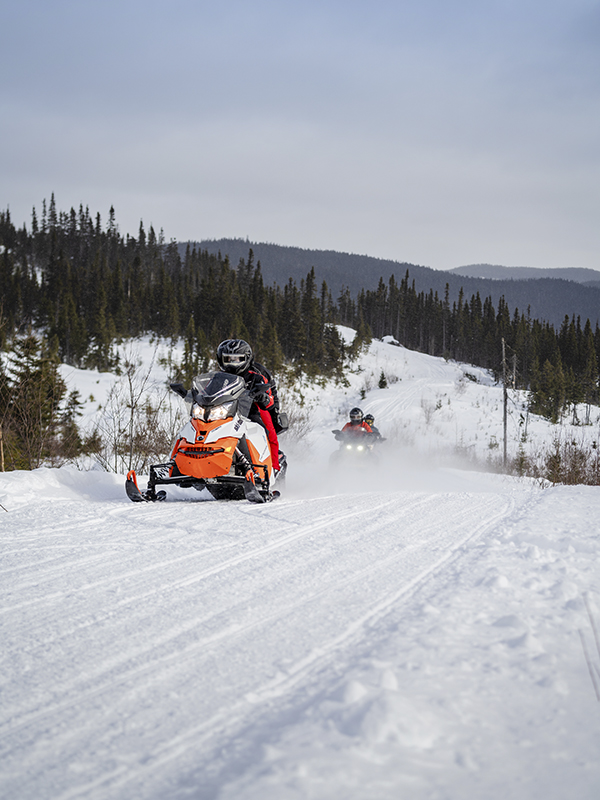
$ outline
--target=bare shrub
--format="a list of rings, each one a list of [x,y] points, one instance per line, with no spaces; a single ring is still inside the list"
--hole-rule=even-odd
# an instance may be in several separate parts
[[[422,398],[420,403],[425,419],[426,425],[429,426],[432,420],[434,414],[438,407],[432,401]]]
[[[311,408],[302,392],[301,387],[303,383],[301,374],[296,372],[282,370],[278,383],[278,393],[281,410],[288,414],[289,426],[286,432],[282,434],[285,443],[293,446],[300,443],[305,443],[308,435],[312,427],[310,421]]]
[[[542,448],[536,452],[526,455],[522,446],[510,465],[510,471],[514,474],[531,477],[554,484],[575,485],[583,484],[592,485],[600,485],[600,453],[597,442],[587,443],[583,441],[579,442],[572,438],[563,439],[558,435],[549,447]]]
[[[168,456],[175,434],[185,419],[184,408],[174,407],[167,387],[153,385],[150,378],[154,358],[146,370],[142,371],[140,363],[131,355],[125,360],[123,373],[113,385],[93,431],[97,444],[94,456],[104,469],[118,473],[134,469],[142,472],[154,461],[161,460]]]
[[[289,422],[289,426],[287,430],[284,434],[286,442],[297,444],[305,441],[312,428],[310,421],[310,411],[306,408],[301,407],[294,403],[286,405],[286,411],[288,415]]]

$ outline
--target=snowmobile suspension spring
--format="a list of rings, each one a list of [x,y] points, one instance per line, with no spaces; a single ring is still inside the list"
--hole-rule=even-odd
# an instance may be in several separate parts
[[[245,471],[252,469],[252,465],[238,447],[236,447],[235,452],[242,466]]]

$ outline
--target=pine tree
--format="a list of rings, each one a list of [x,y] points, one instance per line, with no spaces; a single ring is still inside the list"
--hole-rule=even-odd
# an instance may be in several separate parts
[[[359,313],[359,320],[356,332],[355,337],[349,349],[349,356],[352,358],[356,358],[362,352],[366,351],[372,342],[372,333],[370,327],[365,321],[361,310]]]
[[[191,315],[187,325],[184,337],[184,352],[179,377],[183,382],[186,387],[190,386],[194,377],[198,374],[199,361],[196,346],[196,328],[193,316]]]
[[[323,342],[322,338],[323,326],[319,301],[316,296],[316,280],[314,266],[307,276],[302,294],[301,307],[302,320],[305,330],[304,359],[305,369],[311,373],[316,373],[323,357]]]
[[[111,324],[114,330],[114,323],[108,309],[107,294],[101,281],[97,289],[91,332],[92,340],[86,362],[89,367],[96,368],[100,371],[108,371],[111,366]]]
[[[589,425],[590,419],[591,405],[598,402],[598,381],[599,377],[598,364],[595,347],[594,338],[589,320],[588,320],[584,330],[583,339],[582,356],[585,364],[581,381],[583,397],[582,401],[586,404],[586,414],[585,423]]]
[[[55,456],[59,442],[59,429],[61,418],[61,404],[66,392],[66,386],[59,374],[57,344],[51,348],[44,346],[40,339],[31,332],[24,337],[16,340],[9,354],[11,373],[8,383],[9,396],[7,413],[8,425],[12,433],[13,450],[10,454],[13,468],[33,469],[40,466],[44,460]]]

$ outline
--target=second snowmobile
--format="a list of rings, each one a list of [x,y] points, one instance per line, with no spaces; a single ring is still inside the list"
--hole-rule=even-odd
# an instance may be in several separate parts
[[[336,429],[332,431],[336,439],[340,444],[339,448],[330,457],[330,463],[334,464],[342,462],[351,463],[360,462],[365,459],[372,460],[376,460],[373,450],[375,442],[375,437],[369,433],[360,434]]]

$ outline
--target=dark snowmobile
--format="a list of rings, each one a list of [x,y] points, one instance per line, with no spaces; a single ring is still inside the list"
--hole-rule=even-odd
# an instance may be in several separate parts
[[[331,455],[330,460],[332,464],[346,463],[350,464],[359,463],[370,460],[376,460],[373,450],[376,440],[373,434],[351,432],[339,430],[332,431],[337,441],[341,442],[338,450]]]

